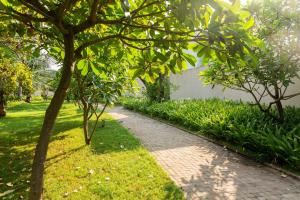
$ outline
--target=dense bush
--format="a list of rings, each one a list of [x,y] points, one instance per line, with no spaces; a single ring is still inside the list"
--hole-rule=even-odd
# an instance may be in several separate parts
[[[281,124],[277,124],[260,112],[258,108],[251,106],[245,103],[230,101],[226,100],[224,101],[216,99],[202,100],[179,100],[160,103],[150,103],[143,99],[130,98],[126,98],[121,101],[126,108],[145,113],[171,122],[185,127],[189,129],[219,140],[223,141],[236,147],[242,151],[250,153],[255,156],[258,160],[271,162],[288,166],[295,169],[300,170],[300,108],[286,107],[285,111],[286,119],[285,123]]]

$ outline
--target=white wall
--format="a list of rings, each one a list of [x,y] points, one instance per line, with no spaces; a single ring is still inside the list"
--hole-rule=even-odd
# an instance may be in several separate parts
[[[217,86],[212,89],[212,86],[204,85],[201,81],[199,76],[199,72],[205,68],[199,67],[197,68],[193,68],[186,71],[182,72],[182,74],[172,74],[170,78],[171,83],[176,86],[171,91],[171,99],[181,99],[194,98],[199,99],[212,98],[214,97],[224,99],[240,100],[249,102],[253,101],[251,95],[244,92],[228,89],[224,91],[222,86]],[[287,92],[287,94],[291,94],[295,93],[300,92],[300,79],[295,80],[295,84],[291,86]],[[284,105],[290,105],[300,107],[300,96],[298,96],[286,101],[283,101]]]

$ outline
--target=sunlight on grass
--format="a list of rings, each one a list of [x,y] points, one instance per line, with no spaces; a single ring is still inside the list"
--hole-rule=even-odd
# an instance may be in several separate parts
[[[71,104],[65,104],[60,113],[49,148],[46,165],[45,185],[44,194],[44,199],[103,199],[182,199],[182,193],[168,177],[164,171],[158,166],[152,157],[130,133],[107,115],[105,115],[106,125],[104,128],[99,128],[90,147],[85,145],[81,128],[81,115],[76,107]],[[43,116],[46,103],[35,103],[31,105],[27,104],[20,104],[16,103],[10,106],[7,118],[0,120],[1,125],[0,132],[0,179],[0,194],[8,190],[15,190],[3,198],[12,199],[17,199],[21,197],[27,198],[32,157],[34,148],[42,121]],[[8,186],[7,183],[11,183],[14,186]]]

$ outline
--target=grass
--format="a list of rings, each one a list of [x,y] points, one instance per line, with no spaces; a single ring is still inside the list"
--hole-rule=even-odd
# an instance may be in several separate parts
[[[160,103],[151,103],[144,99],[126,98],[122,102],[126,108],[138,111],[170,122],[174,124],[179,125],[193,131],[197,134],[201,134],[216,140],[254,158],[259,161],[268,162],[275,164],[295,172],[299,174],[300,170],[300,108],[288,107],[285,110],[286,121],[282,124],[277,124],[266,116],[255,107],[244,103],[225,100],[212,99],[204,100],[177,100]]]
[[[57,121],[48,152],[46,164],[44,191],[44,199],[70,199],[74,200],[91,199],[174,199],[183,199],[183,195],[181,191],[169,178],[166,174],[156,163],[152,157],[130,133],[107,115],[105,115],[106,125],[104,128],[98,129],[90,146],[85,146],[81,126],[81,115],[79,110],[72,104],[64,104]],[[29,181],[34,148],[36,144],[44,113],[48,103],[42,102],[34,102],[30,104],[20,103],[12,103],[9,108],[7,117],[0,119],[0,199],[13,199],[28,198]]]

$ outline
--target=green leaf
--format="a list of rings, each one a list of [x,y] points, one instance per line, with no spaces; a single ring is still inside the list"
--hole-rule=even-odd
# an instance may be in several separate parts
[[[166,62],[168,59],[166,56],[161,53],[157,51],[155,53],[160,60],[164,62]]]
[[[210,51],[210,48],[206,46],[205,46],[202,48],[201,49],[197,54],[198,57],[202,57],[204,54],[208,54],[206,53]]]
[[[81,73],[81,75],[86,76],[88,72],[89,67],[87,66],[89,65],[85,65],[82,70]]]
[[[59,53],[62,51],[61,48],[57,47],[52,47],[51,51],[52,49],[52,53],[53,52],[58,54]]]
[[[255,22],[254,18],[252,16],[247,22],[246,24],[245,22],[244,28],[247,29],[248,29],[254,26]]]
[[[9,0],[0,0],[1,3],[5,6],[11,6],[11,4],[7,1]]]
[[[139,69],[135,71],[133,76],[132,79],[135,79],[145,74],[145,71],[143,69]]]
[[[89,62],[89,65],[94,73],[96,74],[94,75],[99,75],[100,73],[99,69],[96,67],[95,66],[93,62]]]
[[[185,54],[184,52],[183,56],[186,61],[190,64],[195,67],[196,65],[197,60],[194,56],[190,54]]]
[[[87,61],[84,59],[80,60],[77,64],[77,68],[80,70],[81,70],[87,65]]]
[[[235,12],[239,11],[241,7],[240,2],[240,0],[235,0],[231,8],[232,11]]]
[[[290,81],[288,80],[284,80],[282,84],[286,87],[288,87],[290,83]]]

